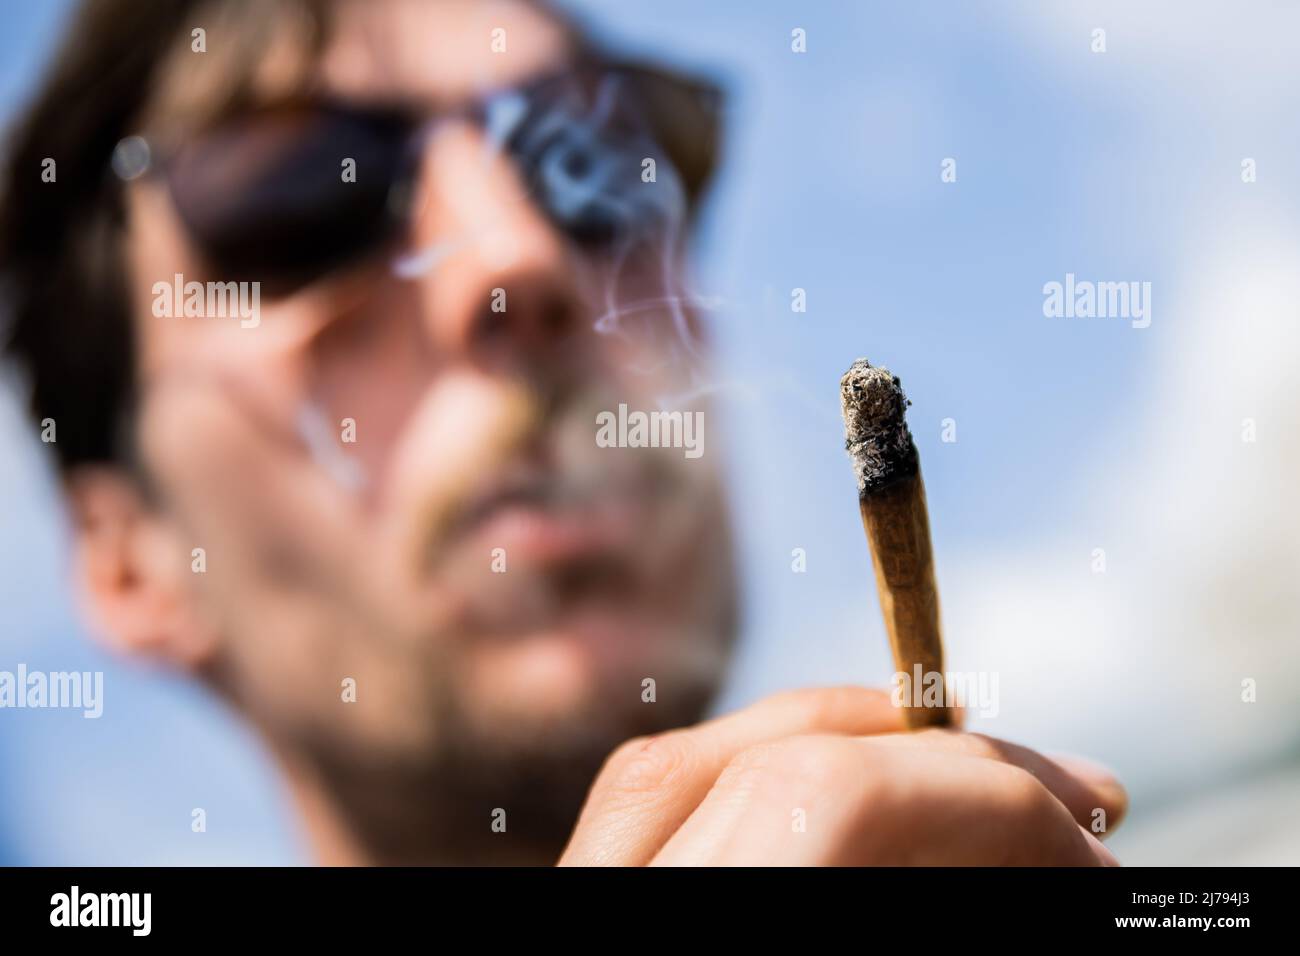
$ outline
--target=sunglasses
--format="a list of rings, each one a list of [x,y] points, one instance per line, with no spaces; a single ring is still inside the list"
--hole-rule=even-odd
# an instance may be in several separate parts
[[[267,295],[286,295],[336,270],[389,250],[403,239],[413,218],[419,161],[427,136],[448,117],[471,121],[483,128],[488,145],[511,159],[536,206],[575,244],[593,250],[630,241],[677,218],[688,218],[714,166],[721,96],[710,83],[652,68],[583,56],[564,69],[431,117],[399,109],[325,101],[297,102],[251,110],[227,117],[169,146],[137,134],[120,141],[113,153],[112,169],[123,182],[150,175],[164,181],[183,226],[212,271],[228,278],[261,280]],[[656,160],[653,187],[643,178],[647,157]]]

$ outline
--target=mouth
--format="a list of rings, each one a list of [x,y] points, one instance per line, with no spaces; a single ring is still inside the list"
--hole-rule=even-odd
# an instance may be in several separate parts
[[[601,554],[624,553],[631,549],[645,528],[654,492],[647,481],[605,476],[600,481],[565,478],[530,469],[515,472],[472,498],[450,525],[443,547],[465,547],[502,558],[506,568],[512,563],[537,567],[590,562]]]

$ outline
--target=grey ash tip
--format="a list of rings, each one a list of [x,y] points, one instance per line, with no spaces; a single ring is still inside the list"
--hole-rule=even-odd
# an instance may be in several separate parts
[[[905,410],[909,404],[898,378],[882,367],[873,367],[866,359],[858,358],[840,380],[842,412],[845,425],[846,445],[861,495],[870,494],[918,471],[917,452],[905,420]]]

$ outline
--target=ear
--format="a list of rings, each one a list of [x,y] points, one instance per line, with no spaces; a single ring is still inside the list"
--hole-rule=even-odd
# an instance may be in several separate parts
[[[191,670],[203,666],[215,649],[216,635],[197,612],[192,583],[188,581],[190,557],[164,519],[149,508],[137,484],[118,468],[82,465],[68,477],[66,489],[73,521],[76,577],[84,611],[94,633],[120,653],[157,660]]]

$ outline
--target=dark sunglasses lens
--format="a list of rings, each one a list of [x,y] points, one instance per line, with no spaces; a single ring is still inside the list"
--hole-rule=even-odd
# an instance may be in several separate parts
[[[594,77],[568,76],[527,91],[527,108],[505,142],[540,205],[560,228],[584,245],[609,244],[660,234],[684,216],[686,197],[671,157],[660,147],[633,85],[620,73],[604,73]]]
[[[170,185],[179,214],[211,264],[232,279],[262,280],[272,293],[292,291],[342,263],[370,252],[392,237],[406,210],[395,208],[409,171],[409,123],[397,117],[321,109],[257,114],[235,120],[196,137],[179,151],[169,169]]]
[[[630,91],[629,98],[634,101],[654,140],[670,158],[692,204],[699,199],[710,179],[719,159],[724,100],[721,88],[705,78],[680,75],[655,68],[631,66],[622,70],[621,74]]]

